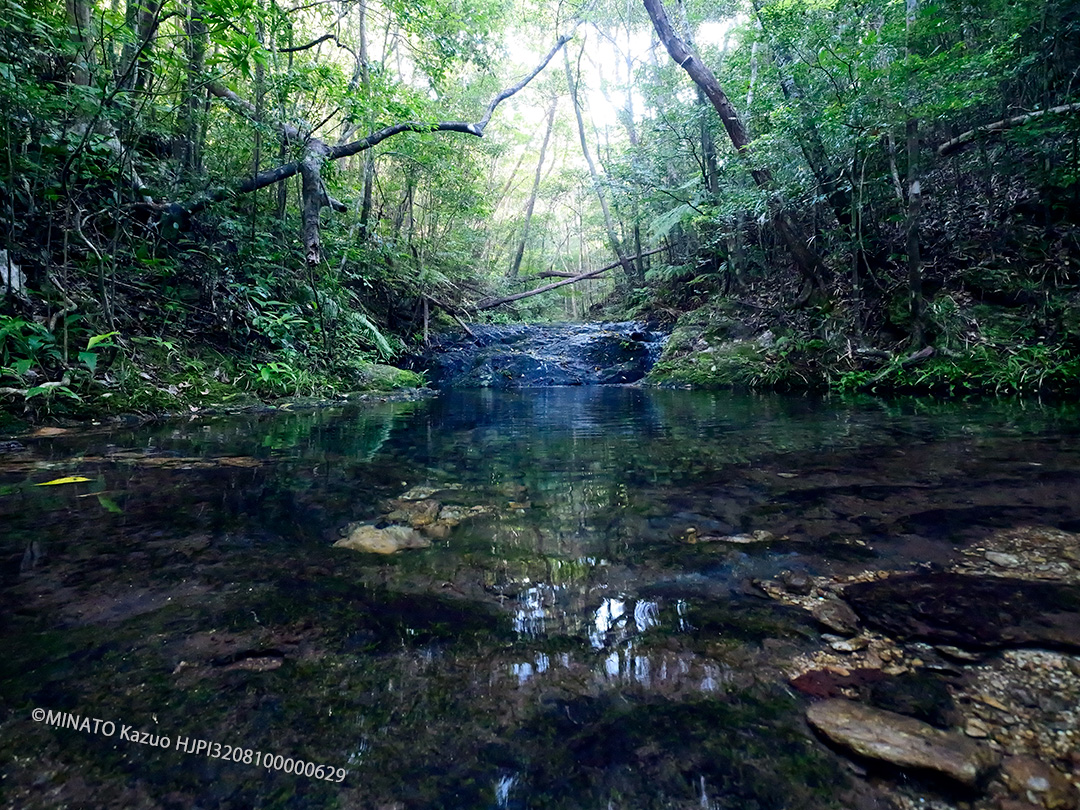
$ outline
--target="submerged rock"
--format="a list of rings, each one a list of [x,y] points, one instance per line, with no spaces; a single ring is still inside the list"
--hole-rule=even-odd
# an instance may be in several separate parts
[[[943,729],[952,726],[958,717],[954,701],[943,678],[925,670],[921,670],[883,679],[871,686],[869,700],[877,708],[912,717]]]
[[[379,554],[392,554],[403,549],[419,549],[431,547],[431,541],[409,526],[394,525],[378,528],[372,524],[351,524],[347,528],[349,532],[347,536],[334,543],[334,547],[338,547]]]
[[[697,542],[706,543],[727,543],[741,545],[746,545],[762,543],[770,543],[777,539],[773,533],[763,530],[756,530],[748,534],[740,534],[719,536],[713,535],[705,535],[697,537]]]
[[[844,602],[838,599],[830,598],[816,604],[812,607],[811,614],[816,620],[826,627],[841,635],[853,635],[858,632],[859,624],[859,618],[853,610]]]
[[[392,509],[386,516],[387,520],[410,524],[414,528],[419,528],[435,522],[442,506],[438,501],[432,499],[412,500],[397,499],[390,502]]]
[[[853,584],[844,589],[843,596],[864,621],[896,637],[922,639],[932,643],[985,648],[1037,645],[1080,651],[1080,586],[997,577],[945,573],[898,575],[884,580]]]
[[[1002,764],[1001,772],[1002,778],[1006,785],[1015,795],[1032,803],[1053,810],[1076,810],[1078,803],[1077,791],[1067,778],[1055,768],[1034,757],[1023,755],[1007,757]]]
[[[831,699],[811,706],[806,713],[811,725],[834,742],[862,756],[886,762],[900,767],[927,770],[943,775],[972,788],[985,778],[998,764],[998,755],[989,748],[959,735],[939,730],[918,720],[888,711],[871,708],[855,702],[839,699]]]

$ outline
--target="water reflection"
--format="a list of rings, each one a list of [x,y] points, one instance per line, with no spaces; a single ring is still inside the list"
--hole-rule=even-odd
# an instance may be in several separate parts
[[[609,389],[450,392],[431,401],[313,412],[209,419],[31,441],[28,454],[0,457],[0,600],[5,616],[0,681],[12,711],[0,720],[12,807],[123,805],[128,783],[145,784],[147,806],[568,807],[634,806],[821,806],[840,780],[806,737],[770,649],[803,644],[809,621],[747,594],[746,581],[788,568],[824,573],[949,559],[960,546],[999,526],[1030,523],[1080,529],[1080,424],[1073,410],[999,405],[927,407],[921,404],[835,406],[815,399]],[[342,786],[66,734],[27,720],[33,706],[60,708],[348,767],[350,777]],[[343,527],[354,520],[378,525],[413,520],[433,545],[385,557],[331,547]],[[68,474],[90,479],[60,487],[34,486]],[[773,538],[755,545],[725,542],[758,531]],[[437,533],[418,516],[451,516]]]

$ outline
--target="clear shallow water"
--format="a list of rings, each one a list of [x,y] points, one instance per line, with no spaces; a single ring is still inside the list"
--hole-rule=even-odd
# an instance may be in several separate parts
[[[1020,524],[1080,528],[1080,420],[1075,409],[1011,404],[830,404],[815,399],[615,388],[454,391],[428,401],[301,413],[211,418],[34,440],[25,454],[0,456],[0,547],[3,565],[0,754],[4,806],[231,807],[823,807],[847,801],[844,771],[801,725],[802,703],[785,688],[784,661],[815,642],[818,631],[805,616],[756,597],[748,580],[795,568],[820,574],[943,563],[986,532]],[[430,548],[384,557],[330,547],[349,521],[377,520],[413,487],[428,487],[442,506],[479,509]],[[328,766],[331,781],[175,749],[181,736]],[[34,722],[35,707],[116,722],[113,736]],[[777,540],[755,546],[689,540],[768,530]],[[123,724],[171,740],[167,750],[117,737]],[[89,481],[46,487],[34,485],[71,474]]]

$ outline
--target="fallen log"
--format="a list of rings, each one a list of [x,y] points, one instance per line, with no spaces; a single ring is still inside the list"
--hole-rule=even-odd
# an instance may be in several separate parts
[[[980,135],[1000,132],[1013,127],[1021,125],[1049,113],[1057,114],[1080,111],[1080,103],[1073,103],[1011,117],[974,128],[940,145],[936,150],[939,157],[943,157],[953,154],[973,142]]]
[[[911,354],[902,360],[897,364],[890,364],[860,387],[864,390],[868,389],[881,380],[894,370],[898,366],[901,368],[908,368],[921,363],[929,359],[935,355],[935,348],[930,345]]]
[[[508,303],[543,293],[570,284],[598,276],[605,272],[621,265],[621,261],[617,261],[601,268],[583,273],[524,292],[492,299],[485,299],[476,304],[472,309],[478,311],[489,309]],[[650,256],[667,249],[662,247],[643,253],[631,258],[630,261]]]

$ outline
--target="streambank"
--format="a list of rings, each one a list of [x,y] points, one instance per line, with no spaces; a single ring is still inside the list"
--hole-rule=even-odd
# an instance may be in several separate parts
[[[902,333],[883,329],[860,336],[854,327],[816,312],[778,314],[760,306],[726,300],[680,315],[663,353],[646,378],[647,383],[664,387],[741,388],[874,394],[985,395],[1062,395],[1080,387],[1080,328],[1068,311],[1050,324],[1021,318],[1006,308],[981,305],[939,313],[939,322],[927,333],[927,343],[914,348]]]

